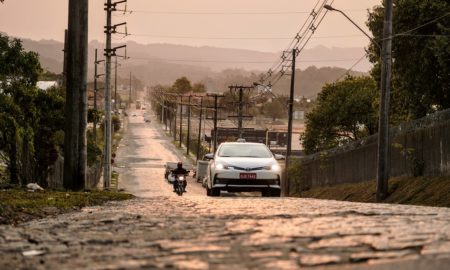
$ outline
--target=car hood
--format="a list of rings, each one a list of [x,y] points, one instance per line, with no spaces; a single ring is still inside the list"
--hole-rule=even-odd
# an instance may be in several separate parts
[[[238,167],[247,168],[262,167],[267,165],[276,163],[276,160],[273,158],[259,158],[239,157],[220,157],[215,160],[216,163],[221,163],[225,165],[233,166]]]

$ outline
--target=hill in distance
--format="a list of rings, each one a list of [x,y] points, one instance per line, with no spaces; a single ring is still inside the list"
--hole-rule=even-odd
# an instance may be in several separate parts
[[[279,58],[281,53],[264,52],[240,49],[219,48],[211,47],[196,47],[183,45],[165,44],[140,44],[133,41],[127,41],[127,56],[131,58],[125,61],[119,58],[118,76],[122,78],[128,78],[130,72],[138,79],[142,81],[147,85],[164,84],[171,84],[179,77],[186,76],[193,82],[202,82],[206,84],[209,90],[218,92],[226,90],[228,85],[235,84],[250,84],[259,79],[259,74],[268,70]],[[329,48],[321,46],[310,49],[305,49],[298,57],[297,67],[302,70],[297,70],[296,91],[300,96],[314,97],[320,90],[324,83],[336,81],[351,66],[361,57],[362,48]],[[63,64],[63,43],[52,40],[44,40],[36,41],[28,39],[22,39],[25,50],[36,51],[40,56],[41,63],[44,69],[57,73],[61,73]],[[93,79],[94,50],[98,49],[98,57],[102,60],[104,44],[92,40],[89,44],[89,79]],[[274,92],[287,93],[289,88],[289,81],[286,76],[274,88]],[[371,65],[367,60],[360,62],[356,69],[363,72],[353,72],[353,74],[362,74],[370,69]],[[118,54],[124,55],[125,51],[118,51]],[[118,46],[123,44],[115,44],[112,46]]]

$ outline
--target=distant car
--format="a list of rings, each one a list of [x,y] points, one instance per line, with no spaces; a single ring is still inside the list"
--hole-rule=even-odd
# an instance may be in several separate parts
[[[144,121],[147,123],[151,123],[151,119],[148,117],[144,117]]]
[[[281,169],[278,163],[277,159],[283,159],[282,155],[274,155],[263,143],[231,142],[225,142],[220,145],[215,154],[208,154],[204,157],[211,160],[208,167],[206,183],[207,193],[208,196],[220,196],[220,192],[224,190],[231,192],[261,191],[263,197],[279,197],[281,193]]]
[[[135,117],[138,115],[135,113],[133,113],[132,116]]]

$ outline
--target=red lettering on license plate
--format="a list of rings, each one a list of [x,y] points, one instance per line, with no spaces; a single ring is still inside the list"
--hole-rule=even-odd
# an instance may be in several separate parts
[[[257,177],[256,178],[256,173],[240,173],[240,179],[256,179]]]

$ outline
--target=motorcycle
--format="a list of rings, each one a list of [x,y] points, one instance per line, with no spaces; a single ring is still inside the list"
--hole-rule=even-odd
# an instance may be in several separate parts
[[[177,183],[175,188],[175,192],[180,196],[185,192],[185,186],[186,176],[188,175],[183,175],[182,174],[174,176],[175,180]]]

